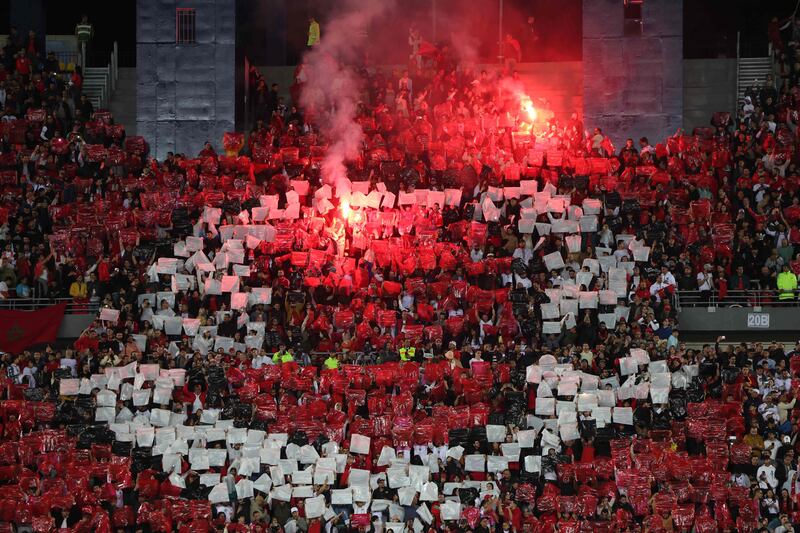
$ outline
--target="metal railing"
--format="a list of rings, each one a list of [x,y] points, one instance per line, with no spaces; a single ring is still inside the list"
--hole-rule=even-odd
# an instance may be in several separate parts
[[[721,299],[719,291],[712,291],[686,290],[678,291],[678,299],[679,309],[683,307],[746,307],[750,308],[771,307],[792,307],[800,305],[800,290],[790,291],[793,297],[789,298],[785,296],[787,291],[779,291],[775,289],[764,289],[757,288],[748,290],[728,290]],[[782,294],[784,298],[780,299]]]
[[[110,59],[110,64],[109,66],[111,74],[111,91],[112,95],[115,92],[118,78],[118,60],[119,56],[118,45],[117,41],[114,41],[113,48]]]
[[[0,300],[0,310],[19,311],[33,311],[57,304],[62,303],[67,303],[66,307],[65,314],[77,315],[78,314],[97,314],[99,311],[99,302],[82,301],[77,301],[72,298],[9,298]]]
[[[99,108],[107,108],[117,85],[118,77],[118,59],[119,57],[118,44],[115,40],[108,64],[104,67],[93,67],[84,69],[84,91],[92,102]]]
[[[55,51],[54,54],[59,63],[63,65],[63,70],[69,72],[77,66],[79,66],[79,53],[72,51]],[[68,68],[72,64],[72,69]]]
[[[737,31],[736,42],[736,79],[734,99],[734,108],[732,111],[732,117],[736,117],[737,115],[739,104],[739,92],[740,88],[739,86],[740,82],[739,78],[740,72],[740,62],[741,56],[740,49],[741,31]]]

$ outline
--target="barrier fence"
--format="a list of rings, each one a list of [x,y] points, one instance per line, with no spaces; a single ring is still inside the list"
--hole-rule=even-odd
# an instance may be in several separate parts
[[[97,314],[99,311],[99,303],[86,301],[81,302],[71,298],[12,298],[0,300],[0,310],[17,311],[34,311],[46,307],[61,303],[66,303],[65,315]]]
[[[697,290],[689,291],[683,290],[678,292],[678,299],[679,309],[685,307],[715,307],[719,308],[730,307],[791,307],[799,305],[800,291],[780,291],[773,289],[753,289],[751,290],[729,290],[721,294],[719,291],[701,291]]]

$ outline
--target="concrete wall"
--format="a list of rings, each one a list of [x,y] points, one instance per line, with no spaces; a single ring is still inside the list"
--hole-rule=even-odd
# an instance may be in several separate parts
[[[97,316],[96,314],[65,314],[58,330],[57,337],[59,339],[77,339],[85,329],[94,321]]]
[[[683,0],[647,0],[643,5],[643,32],[641,36],[624,36],[623,2],[616,0],[583,0],[584,121],[588,125],[599,125],[619,147],[627,136],[646,136],[652,139],[660,139],[671,134],[683,124]]]
[[[111,98],[109,106],[116,122],[124,125],[128,136],[138,135],[137,124],[137,68],[119,68],[117,81],[115,91]]]
[[[734,111],[736,106],[736,59],[726,59],[684,59],[684,88],[683,92],[684,102],[684,129],[690,132],[694,127],[703,126],[708,126],[713,113],[719,111]]]
[[[235,0],[137,0],[137,132],[148,140],[153,155],[163,159],[168,151],[181,152],[193,157],[201,149],[204,142],[209,141],[220,151],[223,132],[234,130],[235,24]],[[192,8],[196,9],[196,44],[176,45],[176,8]]]

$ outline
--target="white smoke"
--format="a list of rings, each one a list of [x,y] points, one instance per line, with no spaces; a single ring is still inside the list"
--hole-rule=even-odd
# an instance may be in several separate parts
[[[471,33],[466,29],[467,25],[464,19],[465,15],[461,14],[459,15],[454,15],[456,21],[450,24],[451,27],[449,43],[454,55],[463,66],[474,67],[479,63],[479,51],[480,41],[479,37]]]
[[[308,78],[301,94],[301,104],[314,115],[314,121],[330,144],[321,166],[322,179],[326,183],[333,184],[346,174],[345,162],[358,157],[363,137],[363,131],[356,119],[357,105],[361,95],[358,70],[363,58],[363,52],[368,43],[367,30],[371,22],[389,9],[392,4],[391,0],[344,0],[338,13],[322,26],[320,43],[305,55],[304,63]]]

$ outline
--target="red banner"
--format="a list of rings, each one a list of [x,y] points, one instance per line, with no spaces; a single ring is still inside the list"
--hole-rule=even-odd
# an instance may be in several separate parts
[[[67,305],[63,303],[33,311],[0,311],[0,350],[12,353],[18,353],[30,346],[41,343],[47,343],[55,341]]]

